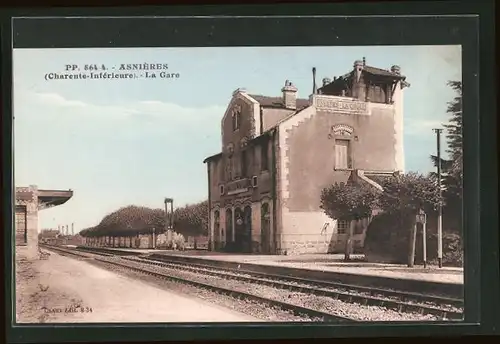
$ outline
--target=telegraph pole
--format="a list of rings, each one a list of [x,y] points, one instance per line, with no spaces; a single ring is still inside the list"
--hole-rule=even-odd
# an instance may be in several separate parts
[[[438,260],[439,268],[442,268],[442,204],[441,200],[442,196],[441,173],[442,173],[441,168],[441,143],[440,145],[441,138],[441,134],[444,129],[432,129],[436,132],[437,150],[437,163],[438,185],[439,198],[438,209],[438,229],[437,227],[438,235]]]
[[[173,218],[173,198],[166,198],[164,199],[165,209],[165,223],[167,238],[167,247],[172,242]],[[169,209],[169,204],[170,206],[170,212]]]

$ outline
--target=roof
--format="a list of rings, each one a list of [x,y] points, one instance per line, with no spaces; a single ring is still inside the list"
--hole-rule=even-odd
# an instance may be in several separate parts
[[[388,77],[390,78],[402,80],[405,87],[410,85],[405,81],[406,77],[400,74],[383,69],[371,66],[365,65],[363,68],[363,72],[376,76]],[[318,89],[319,90],[326,88],[329,88],[330,85],[334,85],[343,82],[348,79],[354,75],[354,71],[352,70]]]
[[[394,172],[384,172],[368,171],[364,171],[364,176],[368,178],[381,186],[386,182],[395,178]]]
[[[67,202],[73,195],[73,190],[38,190],[38,202],[47,205],[56,206],[61,205]]]
[[[363,71],[367,72],[374,75],[387,76],[391,77],[404,79],[405,77],[401,75],[390,71],[375,67],[369,66],[364,66],[363,69]]]
[[[362,70],[364,72],[374,75],[380,76],[391,77],[399,79],[405,79],[406,77],[397,73],[387,70],[371,66],[365,65]],[[351,71],[340,77],[342,78],[346,78],[350,76],[355,72]]]
[[[283,99],[282,97],[272,97],[260,95],[249,94],[249,96],[256,100],[260,105],[264,107],[281,108],[285,108],[284,104]],[[297,101],[296,106],[298,108],[306,107],[310,105],[309,103],[309,99],[299,98],[295,101]]]
[[[255,137],[248,141],[248,145],[251,145],[257,143],[266,137],[268,137],[273,134],[274,130],[275,130],[276,126],[273,127],[267,130],[261,134]],[[221,152],[214,155],[207,157],[203,162],[203,163],[222,157],[222,152]]]
[[[209,161],[213,160],[223,155],[222,154],[221,152],[219,153],[218,153],[214,155],[208,157],[203,160],[203,163],[205,163]]]
[[[383,186],[384,183],[388,181],[394,179],[394,176],[376,176],[369,175],[365,176],[367,177],[375,182],[380,185]]]

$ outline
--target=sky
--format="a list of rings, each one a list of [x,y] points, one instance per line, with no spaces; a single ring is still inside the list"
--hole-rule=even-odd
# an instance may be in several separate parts
[[[220,122],[234,90],[245,87],[249,93],[278,96],[286,79],[297,85],[299,97],[307,98],[312,91],[312,66],[317,68],[317,85],[325,77],[339,76],[351,71],[354,61],[365,57],[367,65],[387,69],[398,64],[411,86],[404,91],[404,145],[406,170],[426,173],[434,169],[428,156],[436,152],[435,136],[432,129],[448,122],[447,103],[456,95],[447,85],[447,80],[461,80],[461,46],[364,46],[360,47],[260,47],[77,49],[17,49],[13,51],[14,177],[16,186],[37,185],[42,189],[72,189],[75,195],[64,205],[39,212],[39,229],[75,224],[75,232],[99,223],[103,216],[121,207],[133,204],[162,209],[164,197],[174,197],[174,207],[207,199],[207,172],[203,159],[221,150]],[[66,65],[78,65],[82,71],[85,65],[116,66],[135,63],[168,63],[168,73],[179,73],[179,78],[133,79],[46,80],[47,73],[63,73]]]

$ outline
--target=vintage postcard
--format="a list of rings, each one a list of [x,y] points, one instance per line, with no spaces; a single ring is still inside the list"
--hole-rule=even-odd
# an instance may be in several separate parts
[[[15,323],[94,323],[292,322],[463,321],[464,305],[462,197],[462,51],[460,45],[408,46],[129,48],[13,49],[14,176],[15,188]]]

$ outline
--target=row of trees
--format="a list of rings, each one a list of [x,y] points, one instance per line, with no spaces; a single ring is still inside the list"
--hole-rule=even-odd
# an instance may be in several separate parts
[[[439,203],[443,204],[443,212],[446,219],[453,219],[448,223],[455,223],[455,230],[460,237],[462,224],[462,168],[463,164],[462,143],[462,87],[461,82],[452,81],[448,83],[458,95],[447,105],[450,116],[449,124],[445,126],[447,130],[447,152],[450,159],[441,159],[443,192],[440,198],[437,183],[437,173],[432,173],[425,175],[412,172],[382,179],[377,181],[382,187],[383,191],[377,189],[365,183],[350,182],[345,184],[336,184],[324,189],[321,195],[321,207],[330,218],[344,220],[355,220],[372,217],[375,210],[383,213],[375,217],[368,229],[365,241],[365,251],[370,249],[370,245],[375,246],[379,245],[380,249],[395,255],[402,251],[407,251],[408,247],[407,243],[409,238],[414,236],[410,235],[416,221],[415,215],[421,210],[425,211],[429,217],[435,216]],[[461,256],[461,244],[454,242],[449,245],[454,250],[459,250]],[[350,247],[349,239],[346,245],[346,259],[349,259]],[[438,160],[437,156],[431,156],[432,160],[437,167]],[[385,246],[379,242],[387,242]],[[455,257],[457,252],[451,252]]]
[[[117,237],[121,236],[125,237],[143,234],[151,234],[154,230],[158,235],[166,230],[166,221],[165,210],[159,208],[155,209],[141,206],[130,205],[119,209],[107,215],[94,227],[88,228],[81,231],[80,235],[87,237],[113,236]],[[208,201],[188,205],[174,210],[173,217],[174,231],[185,236],[207,235],[208,229]]]

